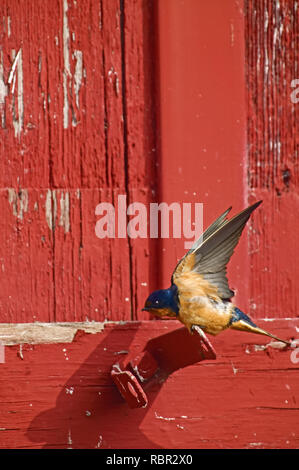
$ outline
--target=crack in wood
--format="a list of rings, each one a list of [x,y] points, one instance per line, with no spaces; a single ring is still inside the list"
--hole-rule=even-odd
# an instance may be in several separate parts
[[[128,200],[130,195],[129,188],[130,190],[129,177],[129,165],[128,142],[128,128],[127,115],[126,88],[126,52],[125,29],[125,9],[124,0],[120,0],[120,33],[121,55],[121,59],[122,75],[121,79],[122,87],[122,95],[123,117],[123,129],[124,151],[124,162],[125,188]],[[134,320],[136,317],[136,303],[137,305],[136,293],[134,296],[133,281],[133,251],[131,241],[128,237],[129,263],[130,294],[131,316],[131,320]]]

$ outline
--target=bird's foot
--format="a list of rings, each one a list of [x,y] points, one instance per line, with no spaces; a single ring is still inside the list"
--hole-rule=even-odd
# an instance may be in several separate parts
[[[215,356],[216,358],[216,352],[211,343],[202,329],[197,325],[191,325],[190,329],[191,333],[192,333],[196,332],[200,337],[203,343],[206,350],[212,352]]]

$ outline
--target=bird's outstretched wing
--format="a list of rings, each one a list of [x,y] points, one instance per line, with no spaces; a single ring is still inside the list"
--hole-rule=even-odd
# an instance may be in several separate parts
[[[177,265],[172,276],[172,282],[175,283],[176,279],[182,274],[188,271],[192,271],[199,274],[218,289],[219,296],[223,299],[230,299],[235,294],[229,287],[226,275],[226,267],[229,260],[232,255],[244,228],[252,212],[260,205],[262,201],[258,201],[229,220],[226,217],[231,208],[225,212],[206,230],[201,238],[194,243],[192,247]]]
[[[198,240],[196,240],[190,249],[178,263],[173,273],[173,277],[174,276],[178,269],[179,265],[181,265],[185,260],[188,256],[188,255],[192,253],[208,238],[219,228],[225,223],[228,221],[227,216],[230,211],[233,207],[229,207],[226,211],[215,220],[204,232]]]

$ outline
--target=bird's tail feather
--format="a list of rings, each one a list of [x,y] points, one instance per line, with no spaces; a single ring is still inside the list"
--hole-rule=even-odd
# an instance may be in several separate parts
[[[267,336],[272,338],[285,344],[289,346],[290,342],[282,339],[264,330],[253,323],[251,319],[240,310],[236,307],[234,310],[234,318],[231,324],[230,323],[230,328],[242,331],[254,333]]]
[[[235,329],[241,331],[251,332],[254,333],[267,336],[272,338],[278,341],[282,342],[287,345],[290,345],[290,342],[282,339],[262,329],[257,326],[253,326],[249,324],[242,320],[238,320],[240,321],[233,323],[230,327],[230,328]]]

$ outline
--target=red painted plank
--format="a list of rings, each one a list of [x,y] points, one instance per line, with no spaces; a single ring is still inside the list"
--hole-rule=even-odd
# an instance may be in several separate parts
[[[159,177],[160,199],[167,202],[204,202],[204,226],[206,226],[232,204],[234,212],[241,210],[247,203],[247,197],[245,157],[246,133],[245,99],[244,52],[244,14],[241,1],[228,1],[200,2],[196,0],[185,2],[166,0],[158,3],[159,65],[158,79],[160,86],[160,148]],[[229,266],[230,286],[236,290],[236,302],[246,310],[248,297],[247,282],[243,282],[249,276],[246,238],[245,234]],[[163,269],[162,286],[169,284],[171,272],[177,261],[185,252],[182,239],[161,240],[163,252]]]
[[[249,190],[250,200],[263,198],[264,204],[255,216],[249,240],[251,276],[250,281],[250,306],[251,314],[260,317],[298,317],[298,298],[299,278],[297,258],[299,233],[296,218],[298,211],[298,165],[297,161],[298,139],[299,105],[291,101],[291,94],[294,90],[291,85],[292,81],[298,78],[297,58],[298,54],[299,17],[295,1],[274,2],[266,0],[260,1],[246,1],[246,14],[245,18],[247,103],[248,123],[248,142]]]
[[[216,360],[204,361],[177,371],[161,382],[149,382],[146,391],[149,403],[146,408],[131,410],[123,400],[110,377],[111,366],[118,360],[125,357],[127,351],[137,354],[144,349],[148,341],[176,330],[180,325],[175,321],[134,323],[118,326],[107,325],[102,333],[94,334],[78,333],[72,343],[48,344],[26,344],[5,347],[6,362],[0,365],[0,422],[1,448],[144,448],[298,448],[298,362],[292,361],[290,350],[275,348],[277,342],[272,343],[263,337],[240,332],[228,331],[211,340],[217,352]],[[298,320],[260,321],[260,325],[283,337],[295,337],[298,333]]]
[[[149,204],[158,200],[157,187],[157,150],[156,146],[157,132],[156,112],[157,100],[156,92],[157,88],[155,70],[157,66],[155,31],[155,20],[156,6],[154,1],[135,0],[122,2],[123,6],[123,46],[124,50],[123,63],[123,68],[125,80],[124,99],[125,138],[126,146],[128,203],[143,203],[147,211],[147,217],[149,217]],[[149,220],[147,221],[148,233],[147,238],[129,238],[131,271],[131,288],[132,318],[147,319],[149,314],[140,312],[148,292],[158,287],[159,265],[157,258],[159,252],[158,240],[149,238]]]
[[[26,322],[42,320],[47,321],[53,321],[54,302],[53,281],[53,233],[48,226],[52,223],[49,208],[49,191],[36,189],[23,189],[19,190],[12,188],[0,190],[0,210],[1,214],[0,229],[0,322]]]
[[[53,132],[55,132],[55,143],[58,135],[55,130],[59,127],[57,121],[58,115],[57,98],[60,94],[60,71],[57,65],[60,61],[60,50],[58,46],[59,26],[56,19],[59,14],[60,2],[56,0],[46,5],[41,1],[32,2],[25,0],[21,6],[19,1],[7,1],[1,2],[0,9],[3,26],[0,33],[1,41],[0,63],[1,101],[0,107],[1,129],[0,149],[1,153],[0,174],[0,187],[45,188],[49,186],[50,175],[49,154],[53,149]],[[49,108],[56,117],[52,125],[48,118]]]
[[[107,319],[119,320],[130,319],[131,312],[130,297],[129,256],[127,239],[100,239],[96,237],[95,232],[96,223],[99,217],[95,215],[95,209],[99,203],[117,200],[118,191],[81,189],[73,191],[56,190],[57,210],[55,234],[54,259],[55,269],[55,317],[57,321],[83,321],[92,320],[103,321]],[[64,212],[66,197],[69,201],[69,214]],[[69,219],[69,228],[67,225]]]

